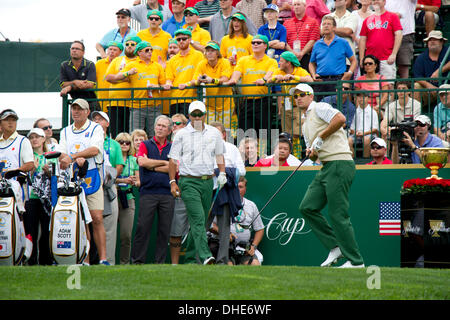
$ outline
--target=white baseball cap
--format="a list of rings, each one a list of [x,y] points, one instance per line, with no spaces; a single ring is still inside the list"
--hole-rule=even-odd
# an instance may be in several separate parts
[[[202,111],[204,113],[206,112],[206,108],[205,104],[201,101],[192,101],[189,106],[188,112],[190,115],[193,111],[198,110]]]
[[[312,87],[307,84],[303,83],[299,84],[294,88],[291,88],[289,92],[290,95],[294,95],[296,91],[299,91],[308,93],[313,94],[314,92],[312,88]]]
[[[377,137],[372,140],[370,144],[376,143],[378,146],[386,148],[387,146],[385,141],[381,138]]]
[[[108,123],[110,123],[110,119],[108,115],[104,112],[102,111],[95,111],[93,112],[92,113],[92,119],[94,119],[94,118],[97,114],[104,118]]]
[[[40,128],[32,128],[27,135],[27,137],[30,137],[31,133],[32,135],[33,133],[39,135],[37,136],[45,137],[45,131]]]
[[[425,115],[420,115],[416,117],[415,117],[414,121],[418,121],[422,123],[422,124],[426,124],[431,125],[431,121],[429,117]]]

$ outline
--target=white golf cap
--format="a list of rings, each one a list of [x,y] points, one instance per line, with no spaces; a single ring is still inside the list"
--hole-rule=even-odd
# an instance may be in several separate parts
[[[448,92],[450,92],[450,84],[441,84],[443,85],[439,86],[439,89],[448,89],[446,90],[441,90],[439,91],[439,95],[444,94]]]
[[[75,105],[77,105],[83,109],[89,110],[89,106],[88,102],[85,99],[79,98],[74,101],[73,100],[72,106]]]
[[[44,130],[43,130],[39,128],[32,128],[27,135],[27,137],[31,137],[29,136],[34,133],[35,134],[42,137],[45,137],[45,133]]]
[[[104,118],[108,123],[110,123],[110,119],[108,115],[104,112],[102,111],[95,111],[93,112],[92,113],[92,119],[94,119],[94,118],[97,114]]]
[[[376,143],[378,146],[386,148],[387,146],[385,141],[381,138],[377,138],[379,137],[375,138],[371,141],[370,145],[371,144]]]
[[[190,103],[188,111],[189,114],[196,110],[199,110],[204,113],[206,112],[206,108],[205,104],[201,101],[192,101],[194,102]]]
[[[422,123],[422,124],[426,124],[431,125],[431,121],[429,117],[425,115],[420,115],[416,117],[415,117],[414,121],[418,121]]]
[[[303,83],[299,84],[294,88],[291,88],[289,92],[290,95],[295,95],[293,94],[297,91],[306,92],[311,94],[315,93],[314,92],[312,88],[312,87],[307,84]]]

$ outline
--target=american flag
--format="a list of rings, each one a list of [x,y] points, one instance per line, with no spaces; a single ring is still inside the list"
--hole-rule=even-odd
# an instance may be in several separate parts
[[[379,235],[401,235],[400,202],[379,202]]]

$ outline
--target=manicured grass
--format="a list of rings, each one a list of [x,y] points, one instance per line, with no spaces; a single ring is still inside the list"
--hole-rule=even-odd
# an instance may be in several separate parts
[[[27,267],[0,267],[0,300],[33,300],[37,299],[52,300],[92,299],[99,300],[253,300],[315,300],[319,299],[336,300],[359,299],[408,300],[445,300],[450,298],[450,270],[424,269],[380,268],[380,289],[368,289],[367,283],[376,284],[368,278],[375,276],[373,272],[368,273],[368,269],[345,269],[286,266],[269,266],[255,267],[239,266],[231,267],[227,266],[167,265],[145,265],[133,266],[95,266],[74,268],[79,272],[80,289],[69,289],[67,283],[74,285],[73,278],[77,275],[66,266],[44,267],[39,266]]]

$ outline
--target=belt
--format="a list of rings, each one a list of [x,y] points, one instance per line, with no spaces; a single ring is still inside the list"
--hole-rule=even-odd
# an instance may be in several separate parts
[[[342,78],[342,75],[344,74],[339,74],[341,75],[332,75],[324,76],[320,75],[320,79],[336,79],[340,78],[338,79]]]
[[[185,175],[181,175],[181,177],[193,178],[198,179],[204,180],[208,180],[213,178],[213,175],[205,175],[199,176]]]

